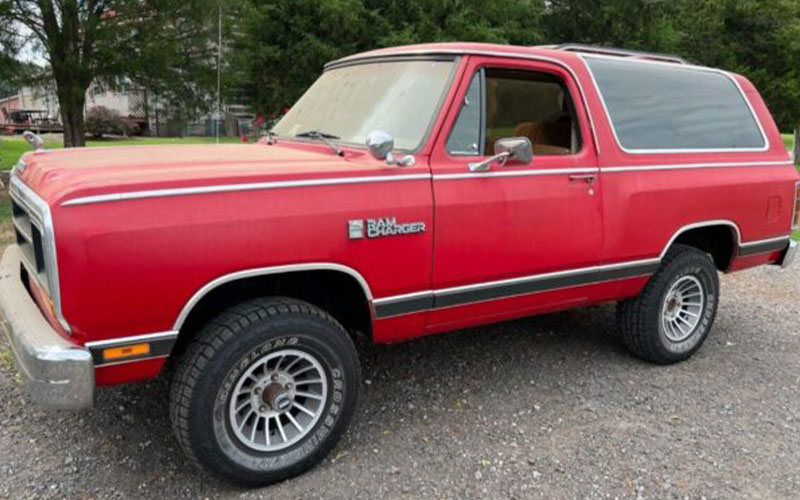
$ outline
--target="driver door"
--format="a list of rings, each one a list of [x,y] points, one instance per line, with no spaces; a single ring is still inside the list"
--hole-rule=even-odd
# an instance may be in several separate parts
[[[588,268],[598,265],[603,241],[602,191],[594,144],[580,96],[570,74],[558,66],[542,62],[473,57],[468,60],[459,95],[448,115],[431,158],[435,207],[433,281],[435,306],[430,315],[428,329],[435,331],[509,318],[586,303],[589,292],[583,284],[592,280]],[[528,164],[493,164],[487,172],[471,172],[468,165],[490,157],[497,139],[518,136],[528,137],[533,144],[533,161]]]

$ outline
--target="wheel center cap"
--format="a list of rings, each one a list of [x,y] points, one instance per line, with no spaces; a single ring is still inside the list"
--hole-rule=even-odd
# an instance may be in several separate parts
[[[282,412],[286,410],[291,406],[292,400],[285,387],[279,383],[271,383],[264,391],[262,397],[265,403],[269,405],[274,411]]]
[[[679,305],[679,301],[678,298],[673,296],[674,297],[670,297],[667,303],[667,311],[668,313],[672,313],[674,314]]]

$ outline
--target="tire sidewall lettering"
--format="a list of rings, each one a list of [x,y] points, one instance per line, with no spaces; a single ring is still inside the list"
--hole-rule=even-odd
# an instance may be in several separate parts
[[[260,343],[234,363],[220,384],[213,402],[212,423],[217,445],[226,458],[240,466],[256,471],[271,472],[292,466],[315,452],[320,445],[333,431],[337,423],[346,394],[346,382],[343,369],[339,366],[331,366],[331,360],[339,358],[335,356],[325,356],[321,352],[331,352],[313,338],[297,336],[283,336]],[[260,452],[244,447],[234,435],[228,420],[228,404],[231,393],[239,378],[253,363],[275,350],[289,346],[302,350],[315,357],[323,367],[329,380],[328,389],[328,398],[323,412],[311,433],[289,448],[272,452]]]

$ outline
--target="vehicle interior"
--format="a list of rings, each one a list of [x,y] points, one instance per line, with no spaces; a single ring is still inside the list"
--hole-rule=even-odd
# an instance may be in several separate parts
[[[559,78],[549,74],[525,71],[501,69],[487,69],[485,74],[486,104],[486,123],[484,151],[485,156],[494,154],[494,144],[497,139],[508,137],[528,137],[533,145],[534,155],[565,155],[577,153],[580,148],[580,137],[573,104],[568,92]]]

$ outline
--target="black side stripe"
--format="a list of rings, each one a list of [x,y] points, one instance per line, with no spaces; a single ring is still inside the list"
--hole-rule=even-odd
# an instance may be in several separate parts
[[[432,293],[428,295],[399,300],[375,305],[375,313],[377,318],[387,317],[433,309],[434,307],[434,298]]]
[[[579,273],[541,278],[535,276],[530,279],[498,284],[489,286],[447,291],[434,292],[430,295],[412,297],[384,303],[375,304],[375,314],[378,319],[403,314],[462,305],[489,300],[593,284],[642,276],[650,276],[659,269],[660,262],[649,262],[625,267],[606,269],[592,269]]]
[[[776,251],[785,249],[789,244],[789,238],[755,244],[753,245],[741,246],[739,250],[739,256],[748,256]]]

